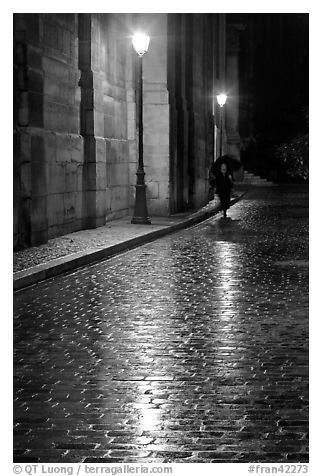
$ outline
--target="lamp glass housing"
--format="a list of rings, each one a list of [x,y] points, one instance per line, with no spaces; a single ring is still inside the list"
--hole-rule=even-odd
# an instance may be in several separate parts
[[[225,94],[220,94],[218,95],[217,96],[217,101],[220,107],[223,107],[225,104],[227,99],[227,95]]]
[[[135,34],[134,34],[132,38],[132,43],[135,50],[139,56],[143,56],[147,51],[149,46],[150,38],[149,36],[143,33],[139,32]]]

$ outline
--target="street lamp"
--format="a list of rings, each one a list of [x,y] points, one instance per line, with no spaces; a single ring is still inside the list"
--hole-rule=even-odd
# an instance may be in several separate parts
[[[220,158],[222,155],[222,142],[223,131],[222,120],[223,112],[222,114],[222,109],[225,104],[227,99],[227,95],[225,94],[221,94],[217,95],[217,101],[220,107]]]
[[[132,39],[132,43],[135,50],[138,55],[137,60],[138,67],[137,70],[137,107],[138,115],[137,113],[138,122],[137,126],[138,132],[138,140],[139,158],[138,162],[136,190],[134,213],[131,223],[134,224],[152,224],[148,216],[146,198],[146,187],[144,179],[145,174],[144,170],[143,155],[143,88],[142,63],[143,55],[147,52],[149,45],[150,37],[142,33],[136,33]]]

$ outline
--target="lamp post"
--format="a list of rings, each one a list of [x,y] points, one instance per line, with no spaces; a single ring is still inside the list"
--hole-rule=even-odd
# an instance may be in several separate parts
[[[148,216],[146,198],[146,187],[144,179],[145,174],[144,170],[143,153],[143,88],[142,63],[143,55],[147,52],[149,44],[150,38],[143,33],[136,33],[132,39],[132,43],[135,50],[138,55],[137,60],[138,67],[137,70],[137,109],[138,113],[137,116],[138,144],[139,158],[138,162],[136,190],[134,213],[131,222],[133,224],[152,224]]]
[[[227,99],[227,95],[225,94],[220,94],[218,95],[217,96],[217,101],[220,107],[220,158],[222,155],[222,149],[223,135],[222,116],[223,116],[222,109],[225,104]]]

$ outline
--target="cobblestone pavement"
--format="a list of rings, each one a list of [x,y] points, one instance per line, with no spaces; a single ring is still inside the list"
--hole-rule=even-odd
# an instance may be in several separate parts
[[[308,196],[306,192],[284,191],[277,188],[251,192],[230,210],[230,220],[214,217],[199,225],[153,242],[109,260],[45,282],[16,293],[14,298],[15,366],[14,409],[14,460],[21,462],[308,462]]]

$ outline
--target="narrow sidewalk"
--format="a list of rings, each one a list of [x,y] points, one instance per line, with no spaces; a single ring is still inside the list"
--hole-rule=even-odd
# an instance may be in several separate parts
[[[94,229],[81,230],[49,240],[46,244],[15,252],[13,268],[13,290],[18,290],[41,281],[112,256],[174,232],[196,224],[219,212],[220,204],[217,197],[198,211],[177,214],[166,217],[151,217],[151,225],[137,225],[131,224],[131,216],[108,222],[105,226]],[[246,192],[245,190],[236,190],[232,198],[232,205],[241,199]]]

